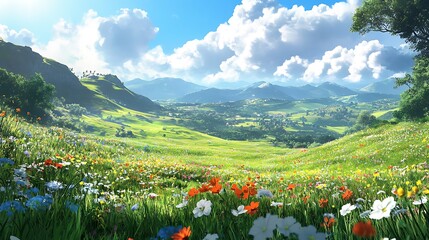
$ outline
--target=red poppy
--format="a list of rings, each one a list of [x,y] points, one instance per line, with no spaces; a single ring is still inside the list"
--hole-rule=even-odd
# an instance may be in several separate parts
[[[251,215],[255,214],[256,213],[259,206],[259,202],[253,202],[253,200],[250,204],[250,205],[244,207],[245,210],[247,210],[247,213]]]
[[[366,221],[368,222],[359,222],[354,225],[352,230],[353,234],[359,237],[366,238],[370,238],[375,236],[376,234],[376,230],[372,225],[371,221]]]

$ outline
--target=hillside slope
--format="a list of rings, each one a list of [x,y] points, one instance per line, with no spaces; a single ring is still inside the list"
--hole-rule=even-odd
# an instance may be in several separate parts
[[[86,88],[80,83],[78,78],[71,72],[67,66],[50,59],[45,58],[35,52],[29,47],[24,47],[16,45],[0,40],[0,67],[14,73],[22,75],[28,78],[32,76],[36,73],[40,73],[43,77],[45,81],[54,85],[56,89],[56,93],[58,97],[64,97],[67,103],[77,103],[90,108],[90,104],[94,98],[93,93]]]

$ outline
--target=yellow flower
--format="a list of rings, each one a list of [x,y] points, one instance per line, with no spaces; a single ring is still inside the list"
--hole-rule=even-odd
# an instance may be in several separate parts
[[[425,189],[424,191],[423,189],[423,193],[427,195],[429,195],[429,189]]]
[[[409,185],[410,183],[410,181],[406,181],[406,185]]]
[[[413,186],[412,189],[412,191],[415,195],[417,193],[419,189],[418,188],[417,186]]]
[[[403,196],[405,192],[403,188],[401,187],[399,188],[398,188],[396,192],[398,197],[402,197]]]
[[[422,181],[420,180],[419,179],[416,183],[417,186],[421,186],[422,185]]]
[[[414,195],[412,191],[407,191],[407,198],[410,198]]]
[[[82,180],[79,184],[82,186],[83,184],[84,186],[84,182]]]

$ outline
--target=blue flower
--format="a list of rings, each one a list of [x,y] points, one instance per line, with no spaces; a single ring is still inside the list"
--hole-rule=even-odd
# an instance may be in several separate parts
[[[137,210],[139,206],[138,203],[134,205],[131,207],[131,210],[133,211]]]
[[[14,200],[12,201],[7,201],[1,204],[0,207],[0,212],[4,212],[3,211],[7,212],[8,217],[13,215],[13,210],[15,210],[17,212],[25,212],[25,208],[22,204],[21,202]]]
[[[77,213],[79,209],[79,205],[71,202],[70,201],[66,201],[66,207],[73,213]]]
[[[169,226],[167,227],[161,228],[157,234],[157,238],[164,239],[170,239],[172,235],[176,233],[182,229],[182,226],[175,227],[173,226]]]
[[[25,205],[31,209],[36,210],[46,210],[49,208],[53,201],[52,196],[48,194],[44,195],[46,196],[42,196],[38,195],[29,199],[26,203]]]
[[[13,160],[6,158],[0,158],[0,166],[2,166],[4,164],[14,165],[15,164]]]

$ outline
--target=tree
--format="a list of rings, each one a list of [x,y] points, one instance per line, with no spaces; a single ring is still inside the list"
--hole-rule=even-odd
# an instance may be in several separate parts
[[[396,84],[398,86],[406,85],[410,88],[401,95],[400,108],[395,114],[396,117],[402,119],[415,119],[423,117],[429,113],[429,80],[429,0],[364,0],[362,6],[357,9],[353,17],[353,24],[350,30],[364,34],[370,31],[388,32],[393,35],[397,35],[404,39],[419,54],[415,59],[415,64],[412,75],[408,74],[403,78],[397,79]]]
[[[406,85],[410,87],[408,90],[401,94],[400,106],[399,110],[394,113],[395,117],[402,119],[412,119],[410,120],[421,118],[427,116],[429,112],[429,57],[417,57],[415,63],[412,75],[408,74],[403,78],[397,79],[397,86]]]
[[[423,55],[429,55],[429,0],[364,0],[362,6],[357,9],[353,17],[353,24],[350,30],[364,34],[371,31],[388,32],[393,35],[397,35],[406,40],[414,50]]]
[[[36,74],[36,75],[32,77],[26,81],[19,82],[19,97],[21,100],[22,108],[29,112],[39,114],[43,114],[46,109],[53,109],[52,100],[54,98],[55,88],[52,84],[46,83],[42,76],[40,74]]]

